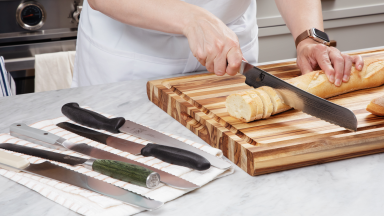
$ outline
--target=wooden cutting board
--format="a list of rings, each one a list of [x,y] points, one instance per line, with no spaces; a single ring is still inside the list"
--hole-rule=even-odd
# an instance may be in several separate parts
[[[245,78],[241,75],[219,77],[210,73],[151,81],[147,82],[147,93],[150,100],[179,122],[212,146],[221,149],[226,157],[252,176],[300,167],[376,153],[384,152],[384,118],[375,116],[366,111],[366,107],[371,100],[384,94],[384,86],[351,92],[328,99],[335,103],[348,108],[354,112],[358,120],[358,132],[352,132],[340,127],[321,120],[293,109],[273,116],[265,120],[260,120],[248,123],[244,123],[230,116],[226,111],[225,102],[227,96],[236,92],[253,89],[244,83]],[[260,66],[261,68],[282,79],[288,79],[301,75],[294,61]],[[384,57],[384,49],[361,52],[352,54],[360,54],[365,58]]]

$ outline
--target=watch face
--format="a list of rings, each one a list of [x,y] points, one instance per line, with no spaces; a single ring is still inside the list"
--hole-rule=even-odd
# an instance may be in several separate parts
[[[323,40],[328,42],[330,41],[327,34],[326,33],[319,30],[315,28],[314,27],[314,32],[315,36]]]

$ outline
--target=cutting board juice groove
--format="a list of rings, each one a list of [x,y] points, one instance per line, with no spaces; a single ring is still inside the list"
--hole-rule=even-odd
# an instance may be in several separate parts
[[[244,83],[244,77],[240,75],[219,77],[211,73],[167,79],[150,81],[147,84],[147,93],[150,100],[186,127],[212,146],[223,150],[224,155],[252,176],[295,168],[371,154],[384,152],[384,119],[370,114],[365,109],[370,100],[382,95],[384,91],[384,86],[352,92],[334,97],[328,100],[353,110],[357,118],[359,127],[357,132],[351,132],[295,110],[291,110],[275,115],[268,119],[256,121],[249,123],[244,123],[232,117],[226,112],[225,103],[226,97],[235,92],[252,89]],[[289,62],[259,66],[263,69],[283,79],[289,79],[300,75],[296,62]],[[384,57],[384,50],[373,50],[360,53],[364,58]]]

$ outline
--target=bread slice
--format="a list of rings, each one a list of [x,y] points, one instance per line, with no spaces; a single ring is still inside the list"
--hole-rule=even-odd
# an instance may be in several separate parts
[[[256,102],[257,106],[252,108],[255,109],[256,114],[254,118],[254,120],[257,120],[262,118],[263,117],[264,109],[263,103],[262,99],[258,96],[258,94],[252,90],[253,91],[247,91],[248,95]]]
[[[287,110],[292,108],[289,105],[285,104],[281,95],[274,89],[268,86],[263,86],[258,88],[260,89],[267,93],[271,99],[273,106],[273,111],[271,115],[273,115]]]
[[[249,122],[258,119],[260,119],[256,117],[260,117],[260,111],[262,114],[263,110],[263,106],[260,98],[257,99],[256,94],[250,94],[250,92],[242,92],[238,93],[232,94],[227,97],[226,103],[226,107],[229,114],[234,117],[244,122]]]
[[[368,105],[366,109],[368,111],[375,115],[380,116],[384,116],[384,95],[380,97],[372,100]]]
[[[273,111],[273,104],[271,100],[271,99],[267,93],[259,88],[256,89],[252,91],[254,92],[261,98],[263,106],[264,106],[263,114],[262,118],[265,119],[271,116],[271,115]]]

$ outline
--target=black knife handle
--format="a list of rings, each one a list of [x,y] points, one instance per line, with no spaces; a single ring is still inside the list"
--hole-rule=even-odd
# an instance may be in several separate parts
[[[103,144],[107,144],[106,139],[111,136],[97,131],[91,130],[87,128],[77,125],[67,122],[60,122],[62,123],[58,123],[57,126],[66,130],[77,134],[81,136],[95,141]]]
[[[125,123],[125,119],[123,117],[119,117],[110,119],[100,114],[80,107],[79,104],[75,103],[66,103],[62,108],[62,113],[67,117],[73,121],[75,122],[92,128],[105,130],[112,133],[120,133],[119,128]]]
[[[209,161],[205,158],[195,153],[182,149],[161,145],[148,143],[141,151],[142,156],[152,156],[169,163],[195,169],[200,171],[204,170],[209,169],[211,165]]]

